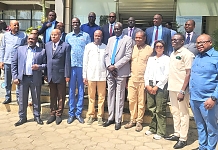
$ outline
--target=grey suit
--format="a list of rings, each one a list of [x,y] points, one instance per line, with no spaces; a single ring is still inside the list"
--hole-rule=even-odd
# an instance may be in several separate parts
[[[187,44],[186,37],[186,33],[184,34],[185,38],[185,40],[184,47],[191,51],[195,56],[200,52],[198,51],[196,45],[195,44],[197,39],[199,35],[197,35],[194,31],[191,39],[188,45],[188,42]]]
[[[196,43],[196,41],[199,35],[197,35],[194,31],[191,39],[190,42],[191,43]],[[186,37],[186,33],[184,34],[185,38],[185,43],[183,44],[187,44]]]
[[[24,75],[27,55],[28,46],[26,45],[24,46],[20,46],[15,53],[15,54],[12,60],[12,76],[13,80],[18,79],[19,81],[19,115],[20,119],[26,118],[27,112],[28,97],[29,91],[29,87],[30,89],[33,102],[33,113],[35,117],[39,117],[40,115],[41,108],[40,103],[41,87],[42,81],[42,72],[46,67],[46,59],[45,50],[36,46],[36,51],[34,56],[33,61],[34,64],[38,64],[39,68],[38,70],[33,70],[33,74],[32,76],[28,76]]]
[[[134,27],[134,29],[131,37],[132,37],[133,40],[135,40],[135,36],[138,31],[143,31],[139,28]],[[124,28],[126,29],[123,29],[123,35],[127,35],[128,37],[128,28]]]
[[[108,108],[109,116],[108,120],[110,121],[115,120],[116,123],[120,123],[122,121],[122,117],[124,102],[125,93],[126,79],[130,74],[130,62],[129,62],[131,58],[133,46],[132,45],[132,38],[126,35],[123,35],[123,36],[119,41],[115,57],[115,63],[114,65],[117,69],[118,78],[117,76],[116,78],[111,75],[111,73],[108,73],[107,81],[108,87]],[[105,54],[105,61],[106,67],[110,66],[111,64],[111,58],[116,40],[116,36],[112,36],[114,37],[109,38]]]

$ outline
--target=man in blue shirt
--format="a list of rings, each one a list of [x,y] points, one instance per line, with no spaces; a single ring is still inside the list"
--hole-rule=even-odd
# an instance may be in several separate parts
[[[19,46],[23,46],[26,43],[27,37],[25,33],[19,31],[19,22],[15,20],[12,20],[10,23],[10,27],[11,31],[4,34],[2,38],[2,42],[0,48],[0,68],[3,69],[4,67],[5,79],[5,87],[6,91],[5,100],[3,103],[3,104],[7,104],[11,102],[11,86],[12,86],[11,82],[12,78],[11,69],[11,62],[15,52]],[[18,99],[18,90],[17,92],[17,101]]]
[[[218,137],[218,126],[217,122],[218,118],[218,77],[218,53],[212,46],[212,40],[210,36],[206,34],[202,34],[197,38],[196,43],[197,48],[200,53],[195,57],[191,70],[191,74],[189,86],[190,90],[190,103],[194,116],[198,131],[199,150],[215,150],[217,145]]]
[[[91,42],[95,41],[94,40],[94,33],[96,30],[100,30],[100,26],[96,25],[95,22],[96,18],[96,14],[94,12],[90,12],[88,16],[88,23],[81,25],[81,30],[89,34],[91,38]]]
[[[70,124],[74,121],[75,117],[80,123],[84,123],[84,119],[81,117],[83,106],[84,88],[82,72],[83,61],[83,57],[85,48],[86,45],[91,42],[90,35],[85,32],[81,31],[80,26],[81,24],[79,19],[78,18],[74,18],[73,17],[72,22],[73,31],[67,34],[65,39],[65,43],[66,42],[71,45],[71,75],[69,85],[69,117],[67,121],[68,124]],[[78,90],[78,94],[77,101],[75,95],[75,94],[76,86],[77,85]]]

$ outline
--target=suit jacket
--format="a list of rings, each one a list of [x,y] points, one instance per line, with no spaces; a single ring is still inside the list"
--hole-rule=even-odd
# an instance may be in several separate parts
[[[165,43],[165,54],[170,55],[172,53],[173,49],[171,42],[171,30],[167,29],[169,28],[163,27],[162,28],[162,39]],[[154,27],[151,27],[147,28],[145,32],[146,34],[146,43],[151,46],[152,44],[152,39],[153,35]]]
[[[140,30],[142,29],[134,27],[134,29],[132,35],[132,39],[135,40],[135,35],[138,31],[142,31]],[[128,37],[128,28],[124,28],[126,29],[123,29],[123,35],[127,35]]]
[[[103,34],[102,43],[106,44],[107,46],[108,40],[110,37],[109,28],[109,24],[108,23],[106,24],[105,25],[101,27],[101,30]],[[115,35],[113,30],[112,36],[114,36]]]
[[[39,35],[43,34],[43,42],[46,43],[45,41],[46,39],[46,32],[45,32],[48,27],[45,25],[49,22],[45,22],[45,24],[44,22],[40,30],[38,31]],[[56,20],[55,23],[54,29],[55,29],[58,23]],[[51,39],[50,38],[50,40],[51,40]]]
[[[196,43],[190,43],[183,46],[188,49],[190,51],[196,56],[199,52],[197,49],[196,45],[194,44]]]
[[[122,35],[124,36],[119,40],[118,46],[116,52],[115,58],[115,62],[114,66],[117,68],[118,76],[119,77],[128,77],[130,74],[130,61],[132,53],[133,47],[132,42],[133,44],[133,42],[132,38],[126,35]],[[113,52],[115,41],[116,43],[116,36],[112,36],[114,37],[109,38],[107,48],[106,46],[105,53],[105,61],[106,67],[110,66],[111,64],[111,57]]]
[[[65,42],[65,38],[67,34],[68,33],[63,32],[60,40],[64,42]]]
[[[71,67],[70,56],[71,58],[70,51],[70,45],[62,41],[60,41],[55,52],[53,53],[53,42],[51,41],[45,44],[45,48],[47,56],[47,67],[44,75],[48,77],[48,82],[51,82],[51,79],[53,83],[60,83],[66,80],[64,79],[66,78],[70,78]]]
[[[196,41],[199,35],[198,35],[194,32],[193,31],[193,35],[191,39],[190,43],[196,43]],[[185,38],[185,43],[183,44],[187,44],[186,39],[186,33],[184,34]]]
[[[27,45],[23,46],[18,47],[12,60],[11,68],[12,70],[12,76],[13,80],[18,79],[21,81],[23,80],[23,77],[25,68],[27,53]],[[39,65],[39,69],[37,70],[33,70],[33,83],[38,86],[42,84],[42,69],[43,71],[46,67],[46,58],[45,49],[43,49],[41,48],[36,46],[36,52],[34,58],[34,64],[38,64]]]

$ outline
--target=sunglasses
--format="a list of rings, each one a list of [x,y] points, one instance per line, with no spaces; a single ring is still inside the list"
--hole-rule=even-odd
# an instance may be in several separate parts
[[[89,16],[89,18],[97,18],[94,16]]]
[[[109,16],[109,18],[115,18],[117,16]]]
[[[165,46],[155,46],[156,49],[160,48],[161,49]]]

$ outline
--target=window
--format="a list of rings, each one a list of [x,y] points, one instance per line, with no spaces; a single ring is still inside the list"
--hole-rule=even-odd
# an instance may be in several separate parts
[[[12,20],[16,19],[16,10],[5,10],[7,11],[3,11],[3,20]]]

